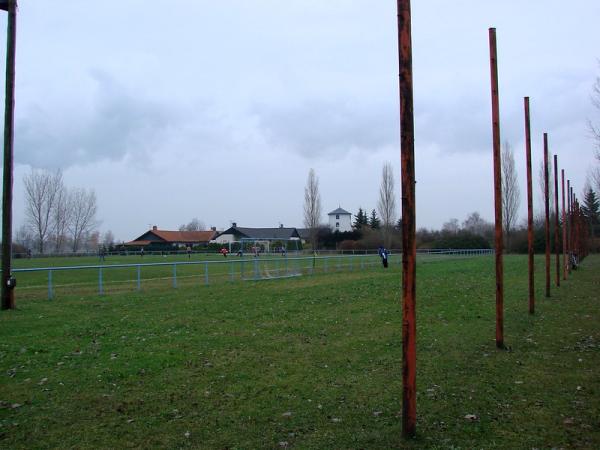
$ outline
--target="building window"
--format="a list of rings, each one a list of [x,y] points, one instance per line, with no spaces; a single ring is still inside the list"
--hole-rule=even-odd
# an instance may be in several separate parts
[[[339,228],[339,222],[336,222],[336,228]]]
[[[336,214],[336,220],[339,220],[340,216],[339,218],[339,214]]]

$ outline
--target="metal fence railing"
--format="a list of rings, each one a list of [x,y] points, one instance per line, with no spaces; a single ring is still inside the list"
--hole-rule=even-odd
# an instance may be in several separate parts
[[[491,255],[495,253],[495,249],[417,249],[417,255],[459,255],[466,256],[487,255]]]
[[[62,289],[72,292],[81,287],[101,295],[117,286],[126,286],[125,290],[141,291],[144,286],[168,282],[173,289],[185,285],[207,285],[215,283],[242,281],[254,281],[285,278],[318,273],[364,270],[380,264],[380,257],[375,253],[363,253],[361,254],[332,254],[294,257],[289,255],[250,257],[231,257],[220,260],[156,262],[125,264],[109,264],[22,268],[12,269],[18,280],[18,290],[39,291],[47,290],[47,299],[54,299],[57,289]],[[455,256],[463,257],[493,254],[493,251],[485,249],[437,249],[418,252],[419,258],[435,260],[439,257]],[[401,264],[401,254],[391,253],[390,265]]]

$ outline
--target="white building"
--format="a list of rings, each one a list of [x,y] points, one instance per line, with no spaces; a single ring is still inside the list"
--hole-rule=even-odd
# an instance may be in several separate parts
[[[329,213],[328,212],[329,222],[329,226],[332,231],[336,231],[336,230],[341,232],[352,231],[352,227],[351,218],[352,214],[340,207],[335,210]]]

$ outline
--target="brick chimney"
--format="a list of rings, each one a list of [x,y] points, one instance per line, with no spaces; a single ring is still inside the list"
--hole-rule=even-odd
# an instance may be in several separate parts
[[[158,230],[157,226],[155,224],[152,228],[153,232],[154,231]]]

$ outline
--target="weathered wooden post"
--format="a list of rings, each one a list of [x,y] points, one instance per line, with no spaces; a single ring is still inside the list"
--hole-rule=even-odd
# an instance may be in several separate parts
[[[530,314],[534,314],[535,310],[534,275],[534,252],[533,207],[532,172],[531,149],[530,118],[530,112],[529,97],[524,97],[525,121],[526,166],[527,170],[527,184],[528,230],[527,234],[528,238],[528,286],[529,290],[528,301]]]
[[[546,297],[550,297],[550,230],[549,207],[549,186],[548,153],[548,138],[547,133],[544,133],[544,160],[543,164],[544,172],[544,178],[545,224],[545,289],[546,287],[545,293]]]
[[[579,204],[574,193],[573,196],[571,203],[573,206],[573,252],[577,257],[577,261],[579,261],[581,257],[581,226],[579,212]]]
[[[402,341],[403,352],[402,373],[403,378],[402,433],[405,438],[413,437],[416,433],[416,242],[415,175],[414,150],[414,127],[411,16],[410,0],[397,0],[399,63],[399,74],[401,165],[402,208],[402,234],[403,248],[402,271],[402,290],[403,312]]]
[[[567,240],[568,262],[568,273],[571,274],[571,263],[572,243],[572,225],[573,225],[572,221],[571,200],[571,193],[570,180],[567,180],[567,213],[568,231]]]
[[[558,186],[558,177],[557,160],[557,156],[555,153],[554,158],[554,193],[555,219],[554,224],[555,250],[556,272],[556,286],[560,288],[560,255],[559,232],[559,219]]]
[[[577,225],[578,227],[575,209],[576,205],[575,204],[575,196],[573,190],[573,186],[571,186],[570,194],[571,212],[571,224],[572,224],[570,236],[571,238],[571,251],[574,256],[577,252],[577,244],[576,240],[577,236]]]
[[[499,348],[504,348],[503,324],[503,238],[502,227],[501,160],[500,135],[499,95],[498,84],[498,74],[496,32],[496,28],[489,28],[490,62],[491,82],[492,116],[493,154],[494,178],[495,230],[495,257],[496,279],[496,346]]]
[[[566,280],[567,278],[568,267],[567,250],[567,223],[565,207],[565,178],[564,169],[561,169],[561,180],[562,202],[562,236],[563,258],[563,279]]]
[[[5,105],[4,142],[3,175],[2,220],[2,273],[0,294],[2,298],[1,305],[2,310],[15,308],[14,290],[15,284],[11,270],[12,244],[12,214],[13,192],[13,155],[14,133],[15,64],[16,48],[16,18],[17,0],[5,0],[0,2],[0,9],[8,11],[6,69]]]

